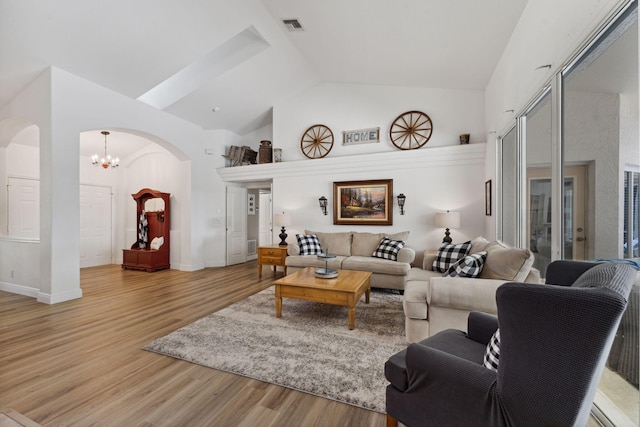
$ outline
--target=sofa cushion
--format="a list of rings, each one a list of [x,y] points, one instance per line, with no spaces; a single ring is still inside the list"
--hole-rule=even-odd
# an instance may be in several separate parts
[[[378,244],[378,246],[371,256],[373,257],[391,260],[392,261],[397,261],[399,251],[404,247],[405,243],[404,241],[392,240],[386,237]]]
[[[493,241],[487,245],[485,249],[487,256],[484,267],[480,275],[481,278],[523,282],[526,279],[533,264],[533,257],[529,249],[511,248],[497,241]]]
[[[317,255],[303,255],[291,256],[291,255],[287,257],[285,262],[288,267],[304,268],[305,267],[324,268],[326,262],[328,268],[338,269],[342,268],[342,261],[347,257],[341,256],[336,256],[336,258],[332,258],[327,260],[319,258]]]
[[[365,256],[370,257],[373,252],[384,237],[385,234],[379,233],[354,232],[352,237],[352,241],[351,254],[355,256]]]
[[[372,256],[352,256],[344,259],[342,266],[343,269],[352,270],[368,271],[374,273],[390,275],[397,275],[406,276],[411,268],[409,264],[400,262],[370,257]]]
[[[480,252],[468,255],[454,263],[450,267],[443,275],[445,277],[466,277],[471,278],[478,277],[482,271],[487,254],[486,250]]]
[[[467,255],[471,246],[471,241],[458,244],[444,244],[440,247],[433,263],[432,270],[437,271],[441,273],[445,273],[451,265]]]
[[[342,256],[350,256],[351,254],[352,232],[317,232],[305,230],[305,233],[309,235],[313,234],[317,235],[320,242],[321,247],[326,250],[331,254]]]
[[[471,247],[469,253],[473,254],[478,252],[485,251],[487,247],[491,242],[481,236],[480,236],[471,240]]]
[[[497,372],[499,363],[500,349],[500,333],[498,328],[491,338],[487,345],[484,357],[483,366],[487,368]]]
[[[319,241],[318,236],[314,234],[308,235],[303,235],[297,234],[296,237],[297,237],[298,245],[300,248],[300,255],[316,255],[322,253],[322,248]]]
[[[374,252],[378,245],[385,236],[392,240],[398,240],[406,242],[409,236],[409,231],[392,234],[360,232],[354,232],[352,236],[351,255],[360,256],[370,256]]]

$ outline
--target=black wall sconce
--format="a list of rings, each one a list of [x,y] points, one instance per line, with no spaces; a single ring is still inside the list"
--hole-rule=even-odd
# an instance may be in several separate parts
[[[324,196],[323,196],[319,198],[319,204],[322,210],[324,215],[327,215],[327,205],[328,201],[326,197]]]
[[[406,199],[406,197],[405,195],[401,193],[402,194],[397,195],[397,199],[398,205],[400,208],[400,214],[403,215],[404,215],[404,207]]]

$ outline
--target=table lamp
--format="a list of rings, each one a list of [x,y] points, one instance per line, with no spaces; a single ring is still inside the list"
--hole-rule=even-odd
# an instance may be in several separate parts
[[[279,235],[281,241],[278,246],[286,246],[288,245],[286,241],[287,236],[286,232],[285,227],[290,225],[292,221],[291,220],[291,215],[284,213],[279,214],[275,214],[274,219],[274,224],[277,226],[281,226],[281,232]]]
[[[437,227],[441,228],[445,228],[445,236],[443,239],[443,243],[452,243],[449,230],[461,227],[460,226],[460,212],[456,211],[452,212],[448,210],[445,212],[436,212],[435,217],[435,223]]]

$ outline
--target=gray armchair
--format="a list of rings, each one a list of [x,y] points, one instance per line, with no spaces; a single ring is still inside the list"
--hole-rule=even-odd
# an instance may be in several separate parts
[[[392,356],[385,365],[385,375],[389,382],[386,395],[387,425],[394,426],[399,421],[408,426],[501,426],[586,425],[593,399],[636,272],[629,265],[612,263],[597,264],[572,261],[555,261],[549,265],[546,276],[548,285],[507,283],[498,288],[496,295],[498,318],[476,312],[469,314],[468,333],[451,329],[443,331]],[[497,373],[483,366],[484,353],[491,336],[500,327],[500,355]]]

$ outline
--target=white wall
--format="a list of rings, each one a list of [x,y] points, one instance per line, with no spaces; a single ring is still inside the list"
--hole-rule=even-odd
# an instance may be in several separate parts
[[[422,111],[430,117],[433,123],[433,133],[425,148],[459,144],[459,135],[463,133],[471,133],[471,143],[485,141],[484,108],[484,95],[482,91],[472,90],[457,90],[322,83],[294,97],[283,100],[274,106],[273,146],[283,149],[283,161],[307,159],[300,149],[300,139],[308,128],[316,124],[323,124],[329,127],[334,135],[334,145],[327,157],[346,156],[356,156],[361,154],[383,152],[395,152],[399,150],[390,142],[389,129],[393,121],[402,113],[413,110]],[[380,143],[342,146],[342,131],[380,127]]]
[[[393,233],[409,230],[411,233],[407,244],[417,250],[419,259],[423,250],[438,248],[445,233],[443,229],[437,229],[434,224],[435,212],[449,209],[461,211],[461,229],[451,231],[454,242],[463,242],[484,233],[484,160],[486,143],[426,148],[415,150],[365,154],[357,156],[328,157],[323,159],[290,161],[281,163],[225,168],[217,171],[227,182],[252,182],[273,178],[273,212],[286,212],[291,214],[293,223],[287,230],[288,242],[296,242],[295,234],[306,230],[319,231],[364,231]],[[333,225],[333,181],[370,179],[393,179],[393,226],[363,226]],[[400,215],[395,198],[400,192],[406,195],[405,215]],[[323,195],[329,199],[328,216],[322,215],[317,198]],[[274,241],[278,241],[279,228],[274,230]]]
[[[543,86],[561,67],[570,56],[606,18],[616,7],[625,2],[618,0],[566,0],[559,2],[552,0],[537,0],[528,3],[492,76],[486,90],[486,128],[489,133],[485,177],[494,179],[496,170],[495,155],[496,138],[512,124],[516,116]],[[488,235],[495,235],[495,218],[487,218],[486,228]],[[549,64],[550,68],[537,68]]]
[[[201,128],[53,67],[37,79],[0,112],[0,120],[17,117],[25,119],[37,125],[40,131],[41,225],[41,237],[39,246],[40,282],[32,287],[39,289],[38,296],[39,301],[53,303],[82,296],[79,280],[79,209],[80,159],[78,147],[80,133],[87,130],[110,128],[130,131],[143,136],[161,145],[180,159],[179,168],[172,167],[168,175],[166,169],[150,172],[156,177],[178,177],[172,182],[177,194],[181,194],[177,208],[172,214],[181,220],[177,225],[181,230],[176,241],[180,246],[178,267],[184,270],[195,270],[203,267],[204,218],[202,214],[205,198],[212,198],[203,147],[204,136]],[[123,205],[125,196],[122,191],[116,197],[116,205]],[[215,167],[222,165],[222,160],[217,160]],[[126,188],[120,181],[119,188]]]

